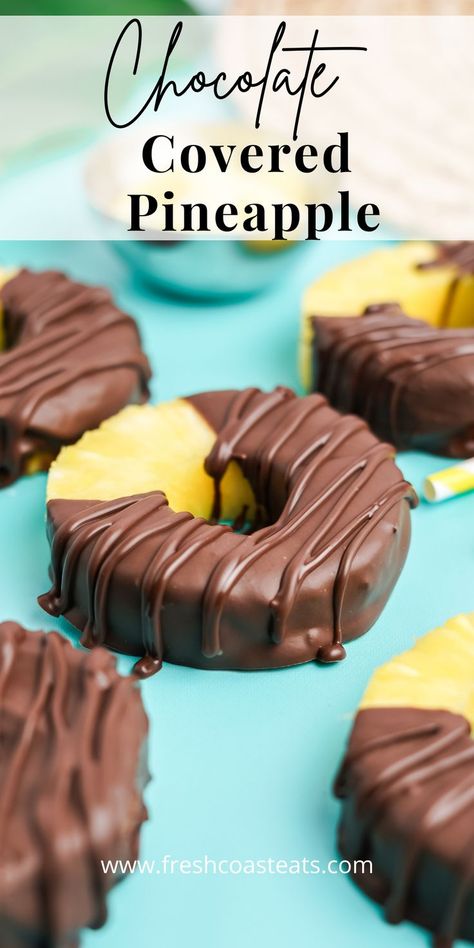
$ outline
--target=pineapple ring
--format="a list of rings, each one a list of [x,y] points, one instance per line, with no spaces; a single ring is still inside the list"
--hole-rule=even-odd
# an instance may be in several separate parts
[[[92,427],[130,402],[143,402],[148,396],[149,365],[141,347],[137,327],[132,318],[119,310],[106,290],[76,283],[61,273],[22,271],[0,272],[0,426],[3,430],[0,451],[0,487],[9,485],[22,475],[47,469],[63,443],[75,441],[88,427]]]
[[[474,941],[474,876],[473,871],[474,773],[474,613],[457,616],[418,640],[413,648],[391,660],[375,672],[362,699],[336,785],[336,794],[344,800],[339,832],[340,850],[354,867],[353,876],[362,889],[385,906],[386,918],[393,923],[408,918],[434,931],[440,944],[451,944],[458,938]],[[357,868],[360,858],[371,863],[370,874]]]
[[[397,303],[408,316],[422,319],[434,326],[448,325],[454,328],[473,326],[474,298],[474,274],[461,271],[453,265],[434,265],[439,252],[435,243],[413,241],[375,251],[361,258],[348,262],[325,274],[308,287],[303,298],[302,328],[300,339],[300,373],[305,390],[311,390],[313,383],[312,357],[313,337],[312,316],[346,316],[359,315],[369,306],[382,303]],[[450,313],[446,321],[447,307]]]
[[[408,548],[413,491],[395,466],[390,447],[377,441],[362,421],[336,413],[319,394],[299,399],[291,390],[279,388],[268,394],[255,389],[203,393],[156,406],[129,407],[65,449],[51,467],[48,483],[48,527],[52,553],[53,588],[40,602],[52,615],[64,615],[83,632],[84,645],[105,644],[120,651],[142,656],[137,671],[142,675],[155,671],[162,660],[208,668],[271,668],[313,660],[338,661],[346,655],[342,643],[366,632],[380,613],[401,570]],[[250,521],[256,527],[250,535],[238,533],[214,520]]]

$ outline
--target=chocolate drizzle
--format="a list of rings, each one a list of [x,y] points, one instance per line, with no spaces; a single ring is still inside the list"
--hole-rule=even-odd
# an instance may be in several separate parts
[[[0,305],[3,309],[7,350],[0,353],[0,487],[9,484],[21,475],[29,458],[39,458],[40,466],[47,467],[63,443],[73,442],[87,429],[95,426],[131,401],[143,402],[148,396],[149,365],[141,349],[137,328],[132,318],[119,310],[106,290],[75,283],[58,272],[33,273],[23,269],[0,289]]]
[[[457,938],[474,939],[474,744],[467,719],[444,711],[403,708],[370,708],[359,712],[336,786],[336,794],[345,801],[340,830],[340,849],[347,859],[372,859],[374,874],[355,873],[355,879],[373,897],[384,904],[387,920],[395,924],[408,917],[435,932],[437,945],[449,946]]]
[[[337,661],[346,656],[342,641],[366,631],[382,607],[398,575],[408,546],[408,508],[416,498],[391,460],[391,449],[370,435],[363,421],[334,413],[320,395],[299,399],[289,389],[278,389],[267,395],[253,388],[242,392],[217,392],[211,414],[218,414],[216,442],[204,465],[216,482],[214,516],[220,514],[220,482],[230,460],[238,461],[251,484],[268,524],[249,535],[237,535],[231,528],[170,510],[163,494],[156,492],[108,502],[52,501],[49,506],[53,587],[39,602],[52,615],[66,614],[82,629],[84,645],[104,644],[143,655],[135,670],[142,675],[158,670],[163,659],[211,667],[268,667],[308,660]],[[189,399],[205,415],[209,393]],[[390,557],[390,568],[385,567],[382,550]],[[115,601],[118,596],[123,604],[120,615]]]
[[[456,457],[470,457],[474,452],[474,329],[438,330],[421,321],[406,317],[398,305],[387,303],[369,307],[360,319],[349,317],[317,317],[313,318],[314,338],[314,365],[316,386],[337,409],[347,412],[354,412],[365,418],[377,435],[391,441],[400,449],[415,448],[430,450]]]
[[[15,623],[0,623],[0,732],[2,751],[0,766],[0,934],[2,943],[73,946],[81,926],[99,927],[106,920],[106,893],[118,878],[101,870],[101,859],[136,858],[138,830],[146,815],[140,792],[147,777],[142,760],[147,724],[139,694],[131,681],[118,676],[112,656],[101,649],[90,655],[78,652],[58,634],[28,633]]]
[[[437,256],[432,260],[419,264],[419,269],[430,269],[441,266],[448,266],[457,269],[460,273],[470,275],[474,274],[474,241],[446,241],[437,244]]]

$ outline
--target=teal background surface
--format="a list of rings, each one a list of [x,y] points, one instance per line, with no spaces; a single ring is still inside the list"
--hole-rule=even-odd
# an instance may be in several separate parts
[[[413,515],[413,539],[406,567],[384,613],[367,636],[349,645],[347,661],[327,668],[313,664],[271,672],[209,672],[166,665],[159,675],[143,684],[142,692],[150,718],[150,767],[153,779],[146,793],[150,817],[142,836],[141,858],[212,859],[318,859],[323,869],[337,855],[335,836],[339,807],[330,790],[355,710],[373,668],[412,644],[415,637],[458,612],[474,609],[473,494],[435,507],[422,503]],[[347,876],[322,872],[318,875],[133,875],[116,888],[109,900],[109,920],[102,931],[83,934],[83,948],[254,948],[258,946],[316,948],[413,948],[431,943],[428,935],[408,923],[392,928],[383,921],[381,911],[359,892]],[[296,357],[301,289],[309,279],[343,259],[369,251],[367,244],[322,243],[303,256],[285,282],[245,302],[225,305],[198,304],[158,296],[131,273],[111,246],[87,243],[0,244],[0,264],[60,267],[82,280],[107,284],[121,304],[137,318],[154,371],[153,400],[205,389],[259,385],[267,389],[279,383],[297,387]],[[0,574],[0,618],[14,618],[31,627],[59,628],[77,644],[77,636],[66,623],[48,618],[36,603],[36,596],[48,588],[48,551],[44,533],[45,475],[36,475],[0,492],[1,567]],[[398,459],[404,474],[419,489],[425,474],[445,465],[447,460],[409,452]],[[120,657],[120,670],[129,671],[132,662]]]

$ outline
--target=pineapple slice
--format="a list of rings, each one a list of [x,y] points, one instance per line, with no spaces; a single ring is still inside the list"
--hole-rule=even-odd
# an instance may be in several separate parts
[[[444,710],[463,715],[470,723],[474,735],[474,613],[459,615],[419,639],[412,649],[397,656],[375,671],[362,699],[361,709],[377,707],[406,707]]]
[[[303,383],[306,389],[310,389],[312,382],[312,331],[310,320],[313,315],[360,315],[368,305],[384,302],[397,302],[409,316],[421,318],[435,326],[440,326],[452,283],[459,273],[451,266],[439,266],[419,269],[419,264],[434,261],[437,255],[436,244],[427,242],[410,241],[373,252],[361,258],[348,262],[325,274],[308,287],[303,298],[303,319],[300,347],[300,370]],[[450,325],[458,327],[473,325],[474,277],[468,275],[460,277],[450,309]]]
[[[156,490],[163,490],[173,511],[186,511],[206,519],[211,518],[214,498],[214,480],[205,472],[204,461],[215,443],[216,434],[192,404],[184,399],[156,405],[129,406],[102,423],[99,428],[85,433],[75,445],[63,447],[50,469],[47,493],[48,498],[108,500]],[[249,522],[255,517],[255,500],[252,489],[237,463],[231,461],[221,483],[221,520],[234,521],[245,510]]]

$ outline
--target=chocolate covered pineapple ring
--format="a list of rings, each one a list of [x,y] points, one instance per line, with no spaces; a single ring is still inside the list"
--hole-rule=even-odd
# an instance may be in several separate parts
[[[474,242],[433,243],[411,241],[376,251],[342,265],[320,277],[306,290],[303,301],[303,318],[300,354],[301,375],[306,389],[314,389],[313,363],[314,327],[312,320],[316,316],[337,316],[348,317],[361,315],[369,306],[387,303],[397,303],[408,316],[423,320],[438,328],[474,327]]]
[[[63,614],[82,631],[85,645],[104,643],[114,649],[143,656],[137,671],[145,675],[160,666],[162,660],[208,668],[272,668],[311,660],[336,661],[344,657],[343,642],[365,633],[379,615],[400,573],[408,549],[413,492],[393,462],[391,448],[375,439],[361,419],[337,414],[319,394],[301,398],[280,387],[269,394],[256,389],[204,393],[156,407],[129,408],[84,437],[75,447],[64,449],[50,471],[48,513],[53,587],[40,601],[48,613]],[[253,521],[254,532],[242,534],[210,519]]]
[[[61,273],[51,271],[38,273],[22,270],[7,279],[0,288],[0,486],[9,485],[22,474],[47,469],[62,444],[74,442],[88,428],[95,426],[130,402],[143,402],[148,397],[147,384],[150,374],[147,360],[141,349],[137,327],[132,318],[119,310],[106,290],[74,282]]]
[[[433,451],[456,457],[470,457],[474,452],[474,242],[445,244],[403,244],[389,250],[382,250],[346,265],[327,275],[311,287],[306,296],[302,348],[302,369],[308,387],[323,392],[336,409],[361,414],[379,437],[386,438],[401,449],[412,448]]]
[[[138,853],[138,835],[146,814],[142,793],[149,776],[146,764],[147,720],[135,681],[118,676],[112,656],[102,649],[90,655],[75,649],[57,633],[32,633],[11,622],[2,622],[0,628],[0,942],[3,948],[78,947],[78,931],[85,926],[99,928],[106,920],[106,895],[121,875],[102,871],[101,860],[136,860]]]
[[[394,923],[409,918],[436,933],[436,945],[450,946],[456,937],[474,941],[474,658],[474,615],[461,615],[420,639],[412,650],[391,660],[374,674],[357,715],[336,786],[337,795],[344,800],[339,833],[340,852],[351,862],[361,858],[372,862],[372,872],[354,872],[355,881],[373,898],[384,905],[387,919]]]

